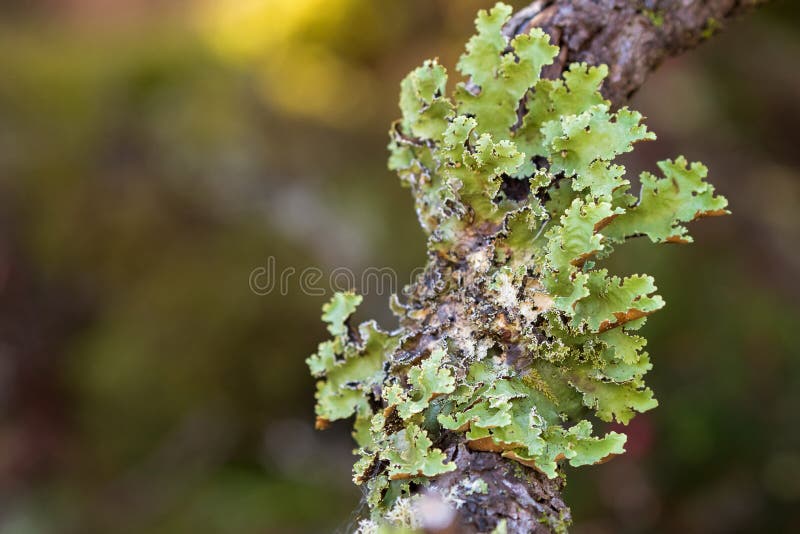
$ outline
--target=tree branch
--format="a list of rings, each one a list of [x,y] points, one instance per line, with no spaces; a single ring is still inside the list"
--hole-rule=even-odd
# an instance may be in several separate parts
[[[543,75],[556,79],[571,62],[585,62],[593,65],[606,64],[609,68],[609,75],[603,87],[603,93],[615,107],[622,106],[642,86],[650,72],[657,68],[663,60],[695,47],[726,26],[729,21],[765,0],[538,0],[515,14],[506,27],[506,34],[510,36],[527,32],[533,27],[540,27],[550,35],[553,43],[561,47],[561,53],[554,64],[544,69]]]
[[[585,62],[593,65],[606,64],[610,69],[601,92],[617,107],[621,107],[642,86],[650,72],[656,69],[663,60],[695,47],[722,29],[735,17],[765,0],[580,0],[538,0],[514,15],[504,30],[508,37],[528,32],[534,27],[541,27],[562,50],[554,63],[543,70],[544,77],[557,78],[572,62]],[[458,467],[455,472],[433,479],[431,489],[444,495],[461,480],[470,478],[470,474],[477,474],[490,484],[491,490],[460,507],[455,526],[459,532],[487,532],[502,520],[506,520],[508,532],[545,532],[562,528],[571,522],[570,511],[560,495],[564,479],[550,480],[535,470],[520,470],[517,464],[494,453],[474,450],[463,438],[445,435],[440,445]],[[422,299],[431,310],[442,308]],[[447,274],[447,267],[437,272]]]
[[[393,396],[401,399],[425,371],[417,362],[431,360],[433,352],[445,347],[458,363],[447,369],[446,377],[431,376],[422,397],[424,403],[445,392],[445,378],[466,380],[470,361],[489,354],[521,375],[531,368],[531,346],[554,334],[541,325],[548,319],[540,314],[552,308],[553,300],[536,276],[520,275],[519,279],[510,278],[491,290],[487,278],[492,268],[507,264],[508,258],[497,260],[515,245],[503,245],[505,239],[530,240],[523,224],[519,234],[492,217],[493,211],[482,204],[469,200],[445,206],[444,194],[430,185],[434,172],[421,172],[419,161],[403,175],[415,196],[422,223],[430,233],[438,223],[447,227],[441,246],[430,251],[428,264],[422,276],[408,288],[405,303],[396,302],[401,327],[398,343],[384,367]],[[561,51],[554,64],[545,69],[544,75],[556,79],[570,63],[606,64],[610,70],[602,92],[618,108],[642,85],[648,74],[666,58],[699,44],[734,16],[763,0],[538,0],[514,16],[503,29],[508,37],[530,31],[535,25],[544,29]],[[555,474],[555,462],[568,459],[555,442],[545,443],[553,454],[537,465],[537,458],[518,454],[515,450],[527,450],[516,441],[524,439],[524,423],[498,440],[479,432],[502,425],[492,420],[471,435],[473,420],[428,428],[430,435],[414,423],[415,433],[409,434],[410,423],[402,437],[424,436],[419,447],[426,450],[430,444],[439,456],[429,467],[428,484],[409,486],[411,492],[424,494],[422,499],[444,497],[458,509],[445,524],[425,520],[426,510],[437,510],[426,505],[418,512],[426,531],[433,534],[490,532],[504,524],[508,532],[562,532],[570,522],[570,513],[561,496],[563,477],[548,478],[546,473]],[[370,400],[378,415],[369,425],[377,425],[378,430],[394,436],[416,412],[398,415],[400,400],[386,401],[385,392],[377,391]],[[398,454],[383,458],[371,453],[359,472],[362,481],[382,481],[401,480],[426,472],[415,466],[408,472],[397,469],[386,478],[387,465],[404,461]],[[434,150],[441,150],[430,137],[410,138],[414,126],[395,131],[396,157],[404,156],[403,147],[413,146],[435,161]],[[344,300],[335,306],[333,300],[326,311],[333,333],[346,331],[344,321],[355,305],[351,294],[351,310]],[[504,202],[524,201],[530,192],[521,179],[504,181]],[[467,62],[486,61],[486,54],[495,54],[503,45],[493,48],[471,40]],[[464,175],[464,199],[498,191],[481,188],[480,177]],[[433,95],[436,82],[434,67],[429,63],[421,69],[425,77],[422,84],[420,77],[412,78],[406,92],[417,82]],[[441,112],[426,97],[433,112],[422,122],[422,129],[442,127]],[[535,382],[537,374],[544,384],[535,390],[560,402],[538,373],[526,375]],[[487,25],[490,16],[507,16],[507,7],[501,7],[492,15],[483,12],[478,22]],[[574,464],[599,463],[619,452],[611,448],[601,456]],[[526,94],[526,84],[506,108],[513,122],[517,96]],[[484,81],[473,85],[475,99],[483,92],[492,93]],[[309,365],[320,368],[326,365],[323,355],[315,355]],[[455,172],[466,160],[463,152],[449,170]],[[581,267],[570,260],[560,266],[568,276],[572,267]],[[518,398],[528,398],[534,390],[519,388]],[[611,221],[606,215],[595,223],[593,237],[599,229],[598,224]],[[575,412],[590,405],[579,399]],[[501,380],[489,377],[484,385],[494,385]],[[409,379],[412,367],[419,373],[414,380]],[[603,332],[602,322],[589,330]],[[530,223],[532,210],[520,220]],[[487,160],[503,158],[496,151]],[[504,174],[489,166],[494,177]],[[521,302],[528,305],[529,314],[525,316]],[[446,461],[448,470],[435,470]],[[329,345],[328,362],[335,358]],[[618,320],[628,312],[614,312]],[[555,149],[548,149],[549,157],[551,162]],[[483,487],[472,487],[474,481],[480,481]],[[493,27],[495,37],[502,22]],[[411,113],[423,114],[412,106]],[[408,397],[411,404],[421,399]],[[478,68],[468,73],[474,78]],[[479,119],[488,115],[475,112]],[[568,408],[562,405],[565,419]]]

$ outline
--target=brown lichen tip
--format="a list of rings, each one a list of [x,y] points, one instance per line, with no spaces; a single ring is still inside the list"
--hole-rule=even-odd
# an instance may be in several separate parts
[[[524,447],[524,444],[514,443],[505,443],[497,440],[490,436],[471,440],[467,440],[467,445],[470,449],[478,451],[501,452]]]
[[[317,417],[315,421],[315,429],[318,430],[323,430],[327,429],[330,425],[330,421],[328,419],[321,417]]]
[[[690,244],[691,240],[680,236],[674,235],[665,239],[666,244],[667,243],[678,244]]]
[[[700,211],[696,212],[692,220],[697,220],[702,218],[711,217],[723,216],[728,215],[732,212],[726,209],[713,209],[715,210]]]
[[[625,312],[614,312],[615,319],[617,320],[612,322],[606,320],[601,323],[598,332],[602,333],[625,324],[632,321],[651,315],[654,311],[643,311],[639,309],[630,309]]]

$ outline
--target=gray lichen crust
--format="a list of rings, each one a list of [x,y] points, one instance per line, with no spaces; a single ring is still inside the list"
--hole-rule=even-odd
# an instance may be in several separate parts
[[[692,241],[683,224],[701,217],[724,214],[727,202],[705,182],[706,167],[680,159],[658,162],[661,176],[642,173],[640,194],[632,197],[624,167],[613,162],[618,155],[632,150],[635,142],[653,139],[639,113],[623,108],[614,113],[598,90],[608,69],[573,63],[560,80],[540,79],[540,71],[559,53],[540,29],[509,39],[501,33],[512,9],[499,3],[493,10],[478,13],[477,29],[457,67],[467,80],[457,84],[452,97],[447,97],[447,72],[437,61],[427,61],[402,81],[400,103],[403,116],[391,129],[390,165],[412,191],[420,223],[428,235],[429,261],[421,278],[407,289],[407,301],[392,300],[401,327],[386,333],[370,320],[356,328],[349,320],[362,298],[351,293],[338,293],[323,310],[332,337],[307,362],[318,380],[317,427],[355,415],[354,437],[358,445],[354,481],[367,486],[373,520],[380,522],[397,503],[426,487],[469,513],[461,514],[464,529],[482,533],[504,528],[512,532],[564,529],[570,515],[559,495],[562,463],[578,466],[596,464],[624,452],[625,435],[615,432],[596,434],[597,421],[627,423],[634,415],[658,404],[642,379],[651,366],[643,338],[634,334],[650,314],[664,306],[649,275],[613,276],[600,265],[616,244],[641,235],[655,243]],[[504,506],[485,507],[483,500],[502,491]]]

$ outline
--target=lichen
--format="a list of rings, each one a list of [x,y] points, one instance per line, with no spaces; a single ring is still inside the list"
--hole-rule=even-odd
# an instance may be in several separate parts
[[[499,3],[491,10],[478,13],[477,29],[456,67],[466,79],[456,85],[452,98],[447,96],[447,71],[433,59],[410,73],[401,84],[401,119],[392,126],[389,165],[412,191],[420,224],[428,235],[429,263],[422,278],[409,288],[406,303],[394,298],[392,308],[401,320],[399,329],[385,333],[372,321],[353,329],[349,320],[361,297],[338,293],[323,311],[334,339],[324,342],[307,362],[317,378],[317,427],[355,415],[354,436],[358,445],[355,482],[366,485],[375,518],[423,484],[457,467],[444,450],[447,436],[458,435],[473,449],[493,452],[556,478],[563,462],[576,466],[596,464],[624,452],[625,434],[612,431],[595,435],[597,421],[627,423],[636,414],[658,405],[642,378],[651,367],[643,338],[633,333],[664,304],[650,275],[616,276],[601,265],[616,245],[644,235],[654,243],[690,243],[685,224],[701,217],[726,214],[726,203],[705,180],[707,169],[682,157],[657,163],[663,177],[642,173],[638,195],[632,195],[624,167],[614,161],[638,142],[654,139],[638,112],[623,108],[614,112],[598,90],[609,71],[605,66],[570,65],[559,80],[540,79],[540,70],[559,54],[539,28],[509,40],[500,32],[512,9]]]

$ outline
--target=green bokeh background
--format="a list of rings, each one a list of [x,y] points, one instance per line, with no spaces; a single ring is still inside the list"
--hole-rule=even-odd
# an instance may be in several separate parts
[[[225,2],[130,0],[20,0],[0,6],[0,533],[316,533],[348,528],[361,497],[350,481],[351,444],[346,422],[321,433],[313,431],[313,384],[303,361],[326,336],[319,309],[327,296],[302,294],[296,273],[317,266],[328,277],[338,266],[360,273],[369,266],[395,268],[402,284],[424,261],[424,241],[409,194],[385,168],[386,129],[394,117],[400,78],[425,58],[436,56],[452,67],[470,33],[475,12],[491,2],[472,0],[240,0]],[[645,326],[655,368],[648,377],[662,405],[630,424],[629,454],[600,466],[569,471],[567,494],[579,533],[652,532],[800,532],[800,149],[800,73],[800,10],[789,0],[768,6],[691,53],[665,63],[632,102],[660,138],[625,158],[631,172],[654,168],[655,160],[679,154],[707,163],[716,189],[730,199],[734,217],[709,219],[692,226],[696,245],[654,247],[639,242],[620,248],[612,265],[619,273],[651,272],[669,305]],[[287,290],[259,296],[249,289],[249,276],[273,257],[278,269],[295,268]],[[392,328],[387,295],[369,294],[358,314]]]

